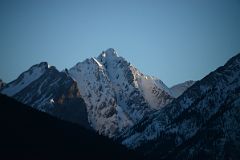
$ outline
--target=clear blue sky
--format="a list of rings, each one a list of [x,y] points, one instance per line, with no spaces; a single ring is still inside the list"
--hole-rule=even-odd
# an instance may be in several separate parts
[[[165,82],[168,86],[191,79],[196,80],[200,79],[210,72],[226,62],[231,57],[240,52],[240,0],[145,0],[94,0],[77,1],[71,0],[0,0],[0,78],[8,82],[15,79],[19,74],[27,69],[31,66],[42,61],[46,61],[55,66],[60,70],[71,67],[78,62],[90,57],[96,57],[100,52],[109,48],[115,48],[120,56],[124,57],[145,74],[156,76]]]

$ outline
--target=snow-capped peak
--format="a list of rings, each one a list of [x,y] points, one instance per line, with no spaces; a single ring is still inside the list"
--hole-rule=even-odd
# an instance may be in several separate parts
[[[40,62],[40,63],[35,65],[30,68],[30,69],[39,67],[40,68],[46,68],[44,69],[49,68],[52,66],[47,63],[49,62]]]
[[[118,55],[114,49],[111,48],[105,51],[104,51],[96,58],[91,58],[79,63],[69,70],[69,74],[77,83],[81,94],[87,106],[88,113],[88,119],[94,129],[100,133],[111,137],[116,135],[126,129],[130,127],[141,119],[147,113],[153,109],[159,109],[168,103],[173,99],[169,93],[168,88],[159,80],[150,76],[146,76],[122,57]],[[142,79],[146,78],[146,80]]]
[[[9,96],[13,96],[14,95],[23,89],[31,83],[37,79],[44,74],[48,67],[49,66],[47,62],[42,62],[33,66],[28,70],[24,72],[15,80],[6,85],[1,92],[1,93],[5,94]]]
[[[106,55],[111,56],[117,56],[118,58],[118,55],[116,51],[114,50],[116,49],[110,48],[106,50],[105,53]]]
[[[98,57],[97,59],[105,59],[112,60],[118,58],[119,56],[116,51],[112,48],[111,48],[107,49],[107,50],[102,52]]]

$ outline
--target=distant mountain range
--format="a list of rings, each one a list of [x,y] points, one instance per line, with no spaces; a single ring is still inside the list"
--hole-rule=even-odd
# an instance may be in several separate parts
[[[34,108],[64,120],[78,124],[86,129],[95,131],[125,145],[130,148],[144,153],[146,159],[239,159],[240,137],[240,120],[239,116],[240,106],[240,53],[232,58],[223,66],[212,72],[201,80],[197,81],[187,81],[169,88],[160,80],[154,77],[145,75],[131,64],[117,54],[115,50],[111,48],[101,53],[97,58],[91,58],[77,64],[71,68],[60,72],[54,66],[50,66],[46,61],[33,66],[28,70],[24,72],[15,80],[9,83],[5,84],[1,82],[0,92]]]

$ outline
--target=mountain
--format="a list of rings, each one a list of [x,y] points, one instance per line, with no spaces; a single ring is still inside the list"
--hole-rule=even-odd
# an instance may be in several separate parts
[[[17,79],[12,82],[11,82],[4,87],[1,92],[1,93],[5,94],[9,96],[13,96],[14,95],[23,89],[37,79],[48,69],[48,64],[45,62],[38,64],[31,67],[28,71],[22,73]]]
[[[212,72],[201,80],[195,83],[179,97],[169,104],[160,110],[146,116],[138,123],[130,129],[126,131],[119,137],[119,141],[131,148],[133,148],[144,153],[150,159],[240,159],[240,119],[239,115],[240,111],[240,53],[232,58],[223,66]]]
[[[96,58],[91,58],[77,64],[69,70],[69,74],[73,79],[77,81],[78,87],[85,102],[86,102],[88,113],[88,118],[91,126],[101,134],[112,137],[120,133],[130,127],[141,119],[152,110],[161,108],[172,101],[173,99],[167,86],[160,80],[149,76],[145,76],[132,65],[123,58],[118,55],[115,50],[111,48],[105,51],[104,51]]]
[[[54,67],[45,62],[40,63],[33,66],[28,70],[24,72],[15,80],[9,83],[1,89],[1,93],[10,96],[19,101],[32,107],[50,114],[59,118],[79,124],[86,128],[93,129],[99,133],[106,136],[111,137],[117,136],[134,125],[146,115],[154,111],[161,109],[174,100],[174,94],[180,94],[179,90],[183,91],[182,88],[186,89],[189,85],[185,83],[184,87],[180,87],[176,91],[168,88],[162,81],[154,77],[145,75],[123,58],[118,55],[114,49],[111,48],[101,53],[97,58],[91,58],[77,64],[71,68],[60,72]]]
[[[119,145],[105,137],[98,135],[92,131],[79,126],[75,124],[58,119],[47,114],[27,106],[15,100],[4,95],[0,94],[0,105],[1,103],[0,122],[1,129],[0,136],[0,159],[12,160],[13,159],[50,159],[109,159],[143,159],[139,154],[132,151],[128,150],[123,146]]]
[[[186,82],[175,85],[170,88],[171,95],[176,98],[183,94],[184,90],[185,91],[195,83],[195,81],[189,80],[190,81],[186,81]]]
[[[91,128],[88,122],[87,115],[86,106],[84,101],[81,97],[80,93],[77,87],[77,83],[65,72],[60,72],[53,66],[49,66],[47,62],[43,62],[33,66],[28,70],[23,73],[14,81],[9,83],[2,89],[1,93],[10,96],[19,101],[32,107],[45,112],[49,113],[62,119],[67,120],[71,122],[77,123],[87,128]]]

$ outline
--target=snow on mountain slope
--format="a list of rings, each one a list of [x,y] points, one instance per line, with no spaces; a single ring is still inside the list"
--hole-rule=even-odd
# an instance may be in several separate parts
[[[5,94],[9,96],[13,96],[14,95],[23,89],[31,83],[37,79],[42,75],[43,75],[46,70],[47,70],[48,66],[49,65],[45,62],[42,62],[42,63],[32,66],[29,70],[23,73],[15,80],[14,81],[9,83],[5,86],[1,92],[3,94]]]
[[[156,78],[150,76],[146,76],[143,74],[136,68],[128,62],[123,58],[117,55],[116,51],[115,50],[111,48],[101,54],[98,58],[99,62],[101,62],[105,67],[107,71],[109,77],[114,86],[119,88],[117,89],[118,91],[127,86],[126,85],[126,84],[130,84],[133,88],[131,89],[137,89],[140,91],[140,95],[144,97],[139,98],[141,99],[145,99],[148,104],[149,104],[151,108],[158,109],[164,106],[168,103],[172,101],[173,98],[167,86],[160,80]],[[127,90],[123,91],[124,92]],[[130,95],[125,95],[128,96]]]
[[[170,88],[171,95],[172,95],[176,98],[180,96],[185,91],[195,83],[195,81],[189,80],[191,81],[186,81],[186,82],[175,85]]]
[[[212,72],[200,81],[198,81],[178,98],[160,110],[146,116],[138,123],[122,134],[119,139],[124,144],[131,148],[136,148],[148,154],[156,155],[160,159],[169,154],[179,147],[183,147],[187,143],[193,138],[199,134],[202,135],[201,131],[210,124],[217,124],[217,126],[226,127],[222,130],[226,130],[230,131],[225,135],[226,137],[228,133],[234,135],[231,141],[235,141],[236,146],[240,148],[240,143],[239,139],[240,135],[238,131],[234,131],[234,128],[238,128],[239,120],[233,117],[238,117],[239,112],[240,80],[240,54],[239,54],[232,58],[223,66]],[[222,132],[213,125],[210,126],[218,133]],[[217,139],[211,142],[213,145],[218,144]],[[226,143],[223,143],[218,145],[223,148]],[[214,153],[217,149],[214,148],[209,151]],[[195,142],[193,145],[198,149],[200,149]],[[234,122],[231,127],[230,121]],[[223,125],[222,120],[226,120]],[[196,154],[199,153],[193,150]],[[234,116],[227,118],[227,116]],[[198,141],[199,144],[203,142]],[[233,107],[237,107],[234,110]],[[223,114],[226,117],[222,117]],[[232,109],[236,112],[231,111]],[[224,137],[229,140],[229,138]],[[187,152],[181,151],[185,153]]]
[[[69,74],[77,81],[78,87],[80,91],[83,98],[87,105],[88,115],[88,119],[92,127],[97,130],[101,134],[112,136],[117,132],[117,127],[120,122],[125,120],[119,120],[116,114],[116,110],[117,106],[115,98],[115,94],[112,89],[110,82],[103,68],[96,59],[92,58],[79,63],[75,66],[69,70]]]
[[[2,91],[3,95],[7,93],[15,99],[34,108],[48,113],[56,117],[69,121],[80,124],[86,128],[90,128],[87,117],[88,114],[86,110],[86,106],[82,98],[78,89],[77,84],[68,74],[64,72],[60,72],[53,66],[49,66],[46,62],[42,62],[42,63],[35,65],[28,70],[22,74],[14,81],[4,87]],[[10,91],[14,91],[14,94]]]
[[[173,99],[167,87],[159,80],[148,76],[148,79],[134,67],[122,57],[118,56],[114,49],[111,48],[101,53],[97,58],[91,58],[77,64],[68,71],[71,77],[77,81],[79,89],[88,107],[89,120],[93,128],[94,128],[101,134],[111,137],[117,135],[137,122],[147,113],[155,108],[159,108],[162,107],[168,103]]]
[[[173,100],[171,93],[166,85],[160,80],[156,78],[149,76],[147,76],[141,75],[138,80],[139,87],[144,97],[148,103],[149,103],[152,108],[158,109],[163,107],[169,103]]]
[[[175,159],[216,159],[220,160],[229,159],[236,160],[240,159],[240,139],[239,141],[240,133],[240,116],[239,118],[240,110],[240,92],[238,91],[233,94],[228,96],[226,103],[222,107],[214,116],[214,117],[209,120],[189,141],[184,143],[173,150],[171,154],[167,155],[166,159],[174,159],[171,157],[175,157]],[[158,154],[153,156],[158,157]]]

